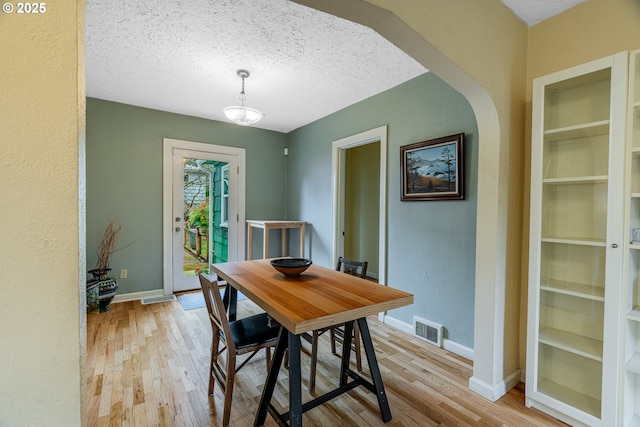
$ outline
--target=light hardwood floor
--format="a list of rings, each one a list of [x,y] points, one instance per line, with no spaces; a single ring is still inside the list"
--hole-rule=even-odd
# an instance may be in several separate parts
[[[110,312],[89,315],[87,325],[87,355],[88,425],[96,426],[220,426],[223,399],[217,387],[213,399],[207,395],[211,332],[205,308],[184,311],[178,301],[141,305],[139,301],[112,304]],[[472,372],[472,362],[451,353],[437,348],[370,318],[369,323],[393,417],[387,425],[381,421],[375,396],[360,387],[303,415],[304,426],[515,426],[519,427],[560,426],[564,424],[536,410],[525,408],[522,384],[493,404],[468,389],[468,382]],[[251,426],[266,374],[266,364],[263,351],[237,374],[231,416],[232,426]],[[340,359],[330,353],[328,337],[322,336],[320,346],[316,394],[323,394],[336,384]],[[288,403],[286,371],[282,370],[275,397],[280,408]],[[257,306],[247,300],[238,302],[239,316],[256,312]],[[303,354],[303,399],[308,397],[308,357]],[[275,421],[268,416],[266,426],[276,426]]]

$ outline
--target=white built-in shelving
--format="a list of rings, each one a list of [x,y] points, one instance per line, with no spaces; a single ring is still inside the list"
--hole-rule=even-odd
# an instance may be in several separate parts
[[[529,286],[528,310],[526,403],[559,416],[572,425],[613,426],[617,424],[618,414],[619,382],[621,333],[622,276],[625,242],[624,233],[625,137],[628,53],[621,53],[533,80],[533,97]],[[640,213],[640,182],[634,190]],[[640,261],[640,244],[634,250]],[[637,159],[640,168],[640,142]],[[640,355],[635,366],[640,370]]]
[[[625,362],[625,373],[622,377],[624,382],[624,394],[621,425],[628,427],[640,427],[640,271],[640,241],[635,241],[639,237],[633,235],[634,230],[640,230],[640,51],[631,52],[629,64],[629,87],[628,94],[626,147],[627,155],[625,168],[626,172],[626,180],[625,229],[628,240],[626,255],[624,262],[625,303],[622,312],[626,313],[624,358]]]

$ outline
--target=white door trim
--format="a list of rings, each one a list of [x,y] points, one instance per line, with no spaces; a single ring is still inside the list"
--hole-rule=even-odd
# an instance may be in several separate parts
[[[238,163],[237,210],[237,241],[235,254],[229,254],[230,259],[244,260],[245,256],[245,202],[246,186],[245,182],[246,158],[246,150],[242,148],[229,147],[204,143],[163,138],[163,230],[163,295],[169,295],[173,293],[172,278],[173,269],[172,256],[173,214],[172,197],[173,149],[212,154],[219,154],[238,157]]]
[[[379,247],[378,259],[379,263],[378,282],[386,285],[386,181],[387,159],[387,125],[380,127],[341,139],[332,142],[332,233],[330,260],[336,260],[343,244],[341,236],[341,225],[344,221],[344,193],[345,171],[345,153],[347,149],[380,141],[380,176],[379,229],[378,233]]]

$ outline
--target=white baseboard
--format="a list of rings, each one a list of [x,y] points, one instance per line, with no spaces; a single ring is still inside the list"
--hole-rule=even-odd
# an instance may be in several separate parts
[[[112,301],[112,303],[124,302],[129,301],[140,300],[144,298],[156,297],[165,295],[163,289],[159,289],[155,290],[129,293],[125,294],[117,294]]]
[[[465,346],[455,342],[447,339],[443,339],[443,348],[446,350],[456,354],[472,361],[474,360],[474,349]]]
[[[491,385],[478,379],[474,376],[469,379],[469,388],[483,397],[493,402],[494,402],[504,395],[510,389],[520,382],[521,376],[520,368],[495,385]]]
[[[443,339],[443,348],[446,350],[473,361],[474,354],[474,350],[461,344],[455,342],[447,339]],[[381,320],[385,323],[397,329],[410,335],[413,336],[413,325],[398,320],[387,315]]]
[[[401,331],[411,335],[413,334],[413,326],[410,324],[400,321],[399,320],[394,318],[387,315],[385,315],[382,320],[384,323],[396,328],[397,329],[401,330]]]

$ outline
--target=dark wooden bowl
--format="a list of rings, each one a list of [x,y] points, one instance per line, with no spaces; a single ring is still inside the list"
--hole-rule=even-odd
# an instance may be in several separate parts
[[[311,260],[300,258],[282,258],[280,259],[275,259],[271,261],[271,265],[278,271],[282,273],[288,277],[294,277],[298,276],[308,268],[312,264]]]

